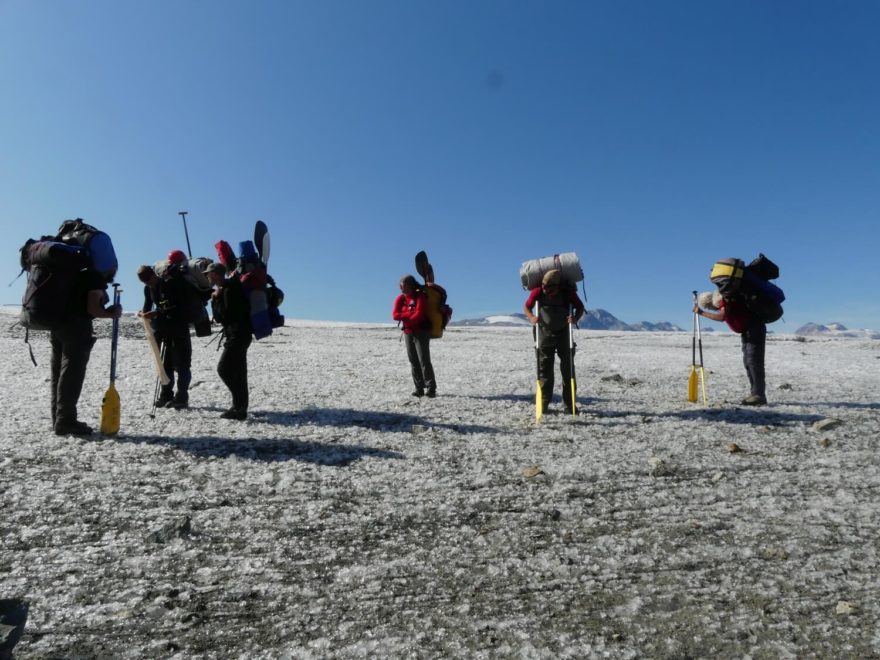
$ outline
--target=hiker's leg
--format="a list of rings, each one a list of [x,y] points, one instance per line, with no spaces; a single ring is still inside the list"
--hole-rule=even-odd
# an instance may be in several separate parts
[[[758,321],[751,323],[742,336],[743,362],[750,380],[750,394],[762,397],[766,397],[765,374],[765,359],[766,325]]]
[[[57,391],[56,423],[77,421],[77,406],[84,382],[91,351],[96,339],[92,334],[92,328],[90,319],[71,319],[67,324],[62,333],[61,352]]]
[[[236,408],[242,411],[247,411],[249,404],[249,392],[248,375],[247,354],[251,341],[251,335],[248,335],[245,339],[241,340],[239,351],[239,368],[237,384],[238,389],[238,393],[233,395],[233,402]]]
[[[226,341],[217,369],[220,376],[232,395],[232,408],[239,410],[246,411],[248,407],[248,399],[249,395],[247,373],[247,351],[251,342],[250,336],[243,340],[237,338]]]
[[[553,335],[542,330],[540,345],[538,349],[539,373],[539,381],[541,385],[542,399],[543,405],[545,408],[552,402],[555,381],[554,366],[554,357],[556,349],[556,340]]]
[[[410,363],[412,379],[417,391],[424,391],[425,384],[422,370],[416,345],[417,342],[414,334],[403,334],[408,358]]]
[[[51,360],[50,364],[51,368],[51,417],[53,429],[55,425],[57,416],[58,392],[58,387],[60,376],[63,345],[62,330],[52,330],[50,335],[51,353]]]
[[[169,382],[161,387],[160,397],[159,401],[169,402],[173,397],[173,390],[175,381],[174,362],[173,350],[170,339],[164,331],[161,336],[160,346],[161,346],[163,366],[167,375],[169,378]]]
[[[415,346],[419,364],[425,388],[428,392],[436,392],[436,382],[430,354],[430,335],[426,333],[415,335]]]
[[[191,379],[191,369],[192,347],[188,324],[177,324],[169,331],[172,335],[172,348],[174,368],[177,375],[177,391],[174,400],[183,403],[188,402],[188,390]]]

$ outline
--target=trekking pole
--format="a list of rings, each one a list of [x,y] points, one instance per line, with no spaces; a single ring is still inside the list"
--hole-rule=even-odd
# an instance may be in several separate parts
[[[159,396],[160,390],[160,381],[158,375],[155,382],[154,393],[151,409],[150,415],[149,413],[150,418],[155,418],[155,413],[157,406],[157,401]]]
[[[693,314],[692,335],[692,364],[690,373],[688,378],[687,393],[688,402],[697,402],[698,398],[698,389],[696,365],[696,349],[697,327],[698,322],[697,318],[698,314],[695,310]],[[695,306],[697,303],[697,294],[695,290],[693,293]]]
[[[577,416],[576,405],[576,382],[574,358],[574,343],[573,334],[574,324],[569,322],[569,355],[571,400],[571,411],[573,416]],[[574,312],[573,308],[570,308],[570,312],[573,317]]]
[[[707,391],[706,389],[705,374],[703,360],[703,355],[701,337],[701,326],[698,319],[697,321],[697,335],[699,351],[699,365],[700,381],[702,392],[704,405],[708,405]],[[694,296],[696,296],[696,292],[694,292]]]
[[[535,316],[539,319],[535,324],[535,342],[536,364],[536,423],[541,421],[543,410],[543,403],[540,376],[540,331],[539,308],[539,304],[536,300],[535,305]]]
[[[186,220],[186,215],[189,213],[185,211],[182,211],[177,213],[182,217],[184,229],[187,243],[188,253],[188,257],[192,259],[192,254],[188,232]]]

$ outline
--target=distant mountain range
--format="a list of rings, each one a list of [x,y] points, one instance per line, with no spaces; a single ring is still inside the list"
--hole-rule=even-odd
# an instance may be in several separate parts
[[[678,332],[683,330],[672,323],[663,321],[655,323],[645,321],[633,324],[628,324],[618,319],[606,310],[600,309],[588,310],[579,323],[579,327],[584,329],[628,331],[667,331]],[[474,319],[467,319],[459,321],[454,321],[449,325],[458,326],[486,326],[501,327],[528,326],[529,323],[524,314],[517,313],[509,315],[495,315]]]
[[[880,332],[868,329],[849,330],[843,324],[835,323],[824,325],[813,323],[807,323],[796,330],[794,334],[807,337],[828,337],[857,338],[880,339]]]

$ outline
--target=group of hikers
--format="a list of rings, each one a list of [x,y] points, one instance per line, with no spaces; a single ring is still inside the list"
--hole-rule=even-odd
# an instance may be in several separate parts
[[[210,302],[213,321],[221,326],[221,351],[217,372],[230,392],[233,404],[220,415],[223,419],[246,420],[249,400],[247,353],[253,337],[267,336],[273,327],[284,323],[276,308],[283,298],[250,241],[240,243],[251,253],[237,258],[224,240],[216,244],[219,260],[189,258],[180,250],[172,250],[164,260],[137,268],[137,276],[144,285],[144,302],[138,313],[149,327],[149,334],[156,338],[158,381],[153,406],[180,410],[188,408],[192,355],[191,326],[196,328],[197,337],[212,333],[206,305]],[[21,323],[26,329],[25,342],[31,330],[49,330],[51,353],[51,422],[55,434],[84,436],[93,433],[93,428],[78,418],[78,404],[95,340],[92,319],[114,319],[111,383],[115,376],[115,351],[118,323],[123,311],[116,294],[112,303],[107,291],[117,274],[118,264],[110,237],[78,218],[64,222],[57,234],[29,240],[20,248],[22,271],[29,274],[22,302]],[[251,300],[263,300],[264,310],[255,314]],[[268,233],[263,222],[258,224],[268,251]],[[268,289],[274,292],[275,307],[266,304]]]
[[[148,319],[162,354],[162,363],[167,379],[164,384],[160,384],[154,406],[158,408],[186,409],[189,404],[188,390],[192,377],[191,371],[192,351],[190,325],[196,322],[202,305],[210,299],[214,321],[222,325],[222,350],[217,369],[219,376],[232,394],[232,406],[221,414],[223,419],[243,420],[247,418],[249,395],[247,372],[247,355],[252,339],[249,305],[241,280],[235,273],[230,274],[223,263],[213,261],[206,264],[203,274],[208,278],[211,288],[203,291],[192,286],[186,277],[186,270],[191,267],[184,253],[180,249],[169,252],[162,278],[157,274],[155,266],[143,265],[138,268],[137,277],[144,285],[144,303],[138,315]],[[195,295],[196,305],[191,303]]]
[[[523,307],[524,314],[533,328],[537,365],[537,399],[544,414],[553,400],[555,377],[554,357],[558,356],[562,382],[562,401],[567,415],[576,412],[576,395],[574,391],[573,364],[576,348],[572,338],[572,331],[586,311],[577,289],[564,279],[560,269],[552,269],[543,273],[540,286],[531,288]],[[750,394],[741,401],[742,405],[755,406],[767,404],[764,359],[767,330],[765,321],[737,295],[726,297],[716,291],[702,294],[692,308],[695,315],[726,323],[733,332],[741,335],[743,361],[750,385]],[[426,287],[420,285],[414,275],[405,275],[399,282],[400,293],[393,305],[392,318],[401,323],[414,386],[413,396],[436,397],[437,383],[430,355],[431,334]]]
[[[247,420],[249,400],[247,353],[254,336],[260,339],[250,287],[254,273],[241,267],[247,258],[236,259],[225,240],[217,244],[220,261],[188,259],[182,250],[172,250],[164,261],[138,267],[137,276],[144,285],[144,303],[138,312],[157,341],[157,369],[164,378],[158,379],[153,406],[180,410],[188,408],[192,357],[191,325],[199,337],[211,333],[205,305],[210,302],[213,321],[221,325],[221,353],[216,371],[231,394],[232,405],[219,416],[231,420]],[[22,306],[22,324],[29,329],[51,330],[51,408],[53,429],[57,435],[90,435],[94,429],[78,419],[77,408],[94,339],[92,320],[96,318],[118,319],[122,313],[121,305],[111,303],[107,290],[119,267],[108,236],[79,220],[65,222],[57,235],[29,241],[22,247],[22,269],[28,271],[28,284]],[[552,268],[539,264],[537,275],[521,272],[524,287],[530,292],[522,308],[533,330],[537,368],[536,403],[539,416],[548,410],[554,394],[554,359],[559,356],[563,405],[569,415],[577,412],[573,378],[575,347],[572,329],[587,311],[570,277],[571,271],[555,254]],[[717,262],[711,277],[720,290],[694,297],[695,331],[699,316],[727,323],[731,330],[741,335],[743,360],[750,384],[750,393],[742,402],[745,406],[766,404],[764,357],[768,321],[782,314],[778,302],[768,311],[755,305],[758,296],[742,293],[750,288],[739,286],[759,274],[774,279],[779,269],[762,255],[748,266],[733,258]],[[451,315],[443,288],[433,282],[433,270],[422,251],[416,260],[424,285],[411,274],[401,278],[391,317],[401,325],[414,388],[412,396],[437,397],[437,381],[430,354],[430,339],[440,336]],[[266,254],[260,248],[263,286],[266,279],[274,285],[264,270],[268,257],[268,231],[261,222]],[[199,276],[205,285],[193,287],[193,276]],[[69,277],[51,277],[68,267]],[[580,279],[583,275],[575,255],[571,253]]]

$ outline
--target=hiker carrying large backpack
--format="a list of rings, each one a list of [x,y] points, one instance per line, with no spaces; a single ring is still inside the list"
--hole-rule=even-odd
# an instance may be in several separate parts
[[[546,412],[553,398],[554,380],[554,356],[558,354],[563,382],[562,387],[563,403],[568,414],[574,413],[573,368],[575,346],[572,340],[572,326],[578,322],[585,312],[585,308],[572,281],[563,278],[561,269],[551,269],[543,273],[540,285],[530,289],[529,295],[524,304],[524,313],[531,324],[536,337],[536,349],[539,397],[541,408],[538,412],[538,418]]]
[[[431,398],[435,397],[437,385],[430,354],[431,324],[428,314],[428,295],[413,275],[405,275],[399,282],[400,293],[394,301],[391,317],[402,324],[403,336],[411,369],[411,375],[415,388],[411,395],[418,397],[426,395]]]
[[[170,381],[162,387],[155,406],[180,410],[188,408],[188,391],[191,380],[192,344],[189,325],[200,319],[211,289],[207,285],[202,293],[192,285],[188,258],[180,249],[171,250],[166,261],[157,263],[155,268],[159,281],[157,310],[143,314],[156,320],[156,332],[163,338],[166,360],[170,355],[170,362],[166,362],[166,372]]]
[[[221,240],[215,244],[219,261],[207,267],[205,271],[213,287],[212,306],[214,320],[223,325],[221,342],[222,352],[217,368],[218,373],[232,395],[232,406],[221,414],[223,419],[246,420],[248,413],[249,399],[247,353],[253,339],[259,340],[271,335],[274,328],[284,327],[284,318],[279,309],[285,296],[268,272],[268,263],[271,250],[270,233],[264,221],[256,221],[254,229],[254,240],[239,242],[239,257],[235,256],[228,242]]]
[[[108,285],[114,278],[118,265],[110,237],[80,219],[64,221],[55,236],[44,236],[39,240],[28,240],[21,249],[21,266],[29,275],[22,303],[21,323],[28,330],[46,330],[50,331],[51,357],[51,418],[54,431],[57,435],[89,435],[93,429],[78,419],[77,408],[92,347],[97,339],[93,336],[92,318],[118,318],[121,314],[121,306],[109,304]]]
[[[716,261],[710,274],[710,279],[718,288],[717,295],[701,294],[693,308],[694,313],[716,321],[725,322],[732,331],[741,335],[743,362],[750,384],[750,394],[741,401],[743,405],[754,406],[766,404],[765,352],[767,329],[766,324],[778,320],[782,315],[781,303],[785,300],[783,290],[768,281],[779,276],[779,268],[762,253],[747,266],[740,259],[729,258]]]
[[[212,298],[213,319],[222,325],[222,351],[217,367],[218,375],[230,391],[232,398],[232,406],[221,414],[223,419],[243,420],[247,418],[249,399],[247,360],[247,353],[252,341],[252,328],[249,302],[238,272],[234,271],[227,276],[227,268],[221,263],[213,263],[208,266],[206,273],[214,287]]]

